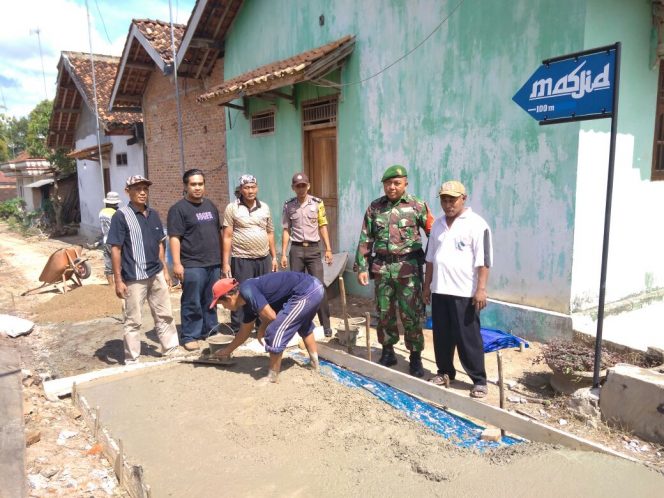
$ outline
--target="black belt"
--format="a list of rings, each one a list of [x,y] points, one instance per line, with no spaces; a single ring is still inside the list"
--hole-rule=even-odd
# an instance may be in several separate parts
[[[312,246],[318,246],[319,242],[320,241],[305,241],[299,242],[295,241],[291,241],[291,244],[295,246],[309,247]]]
[[[375,259],[389,264],[402,262],[410,259],[419,257],[423,253],[419,249],[418,251],[414,251],[404,254],[400,255],[390,254],[376,254]]]

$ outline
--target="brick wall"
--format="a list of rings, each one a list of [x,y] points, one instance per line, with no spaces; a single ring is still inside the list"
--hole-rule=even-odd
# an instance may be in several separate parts
[[[195,100],[197,96],[223,81],[223,59],[219,59],[209,77],[203,80],[184,78],[178,79],[183,131],[185,169],[200,168],[205,172],[207,197],[211,199],[222,213],[229,200],[225,136],[225,119],[224,108],[214,105],[198,104]],[[143,111],[148,174],[153,184],[150,190],[150,205],[157,210],[165,223],[168,208],[181,198],[182,186],[175,88],[172,76],[165,76],[155,69],[152,74],[143,97]]]
[[[4,202],[4,201],[18,197],[17,190],[15,185],[0,185],[0,202]]]

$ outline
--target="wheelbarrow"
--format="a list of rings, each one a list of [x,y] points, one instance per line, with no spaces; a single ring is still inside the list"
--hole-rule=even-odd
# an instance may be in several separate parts
[[[77,247],[70,247],[57,250],[51,254],[39,278],[43,285],[27,291],[21,295],[24,296],[50,285],[63,284],[62,291],[65,294],[67,290],[67,280],[72,280],[76,286],[82,286],[81,280],[89,278],[91,274],[91,267],[86,258],[82,258],[81,253],[81,248]]]

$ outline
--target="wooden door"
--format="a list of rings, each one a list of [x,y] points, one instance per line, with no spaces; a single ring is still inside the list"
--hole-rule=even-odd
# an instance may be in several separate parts
[[[111,191],[111,189],[110,168],[103,168],[103,177],[104,191],[104,195],[108,194],[109,191]]]
[[[336,127],[327,127],[304,131],[304,161],[305,171],[309,177],[311,184],[310,194],[322,199],[326,208],[328,223],[328,232],[333,252],[338,252],[338,224],[337,163],[337,150]]]

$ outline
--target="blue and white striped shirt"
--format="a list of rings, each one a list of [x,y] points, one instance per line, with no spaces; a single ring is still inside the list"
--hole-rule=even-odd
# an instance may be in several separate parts
[[[129,205],[119,209],[112,218],[107,240],[108,244],[121,247],[121,271],[123,280],[128,281],[144,280],[153,276],[163,269],[159,256],[159,245],[165,238],[163,226],[157,212],[148,207],[143,214],[130,203]]]

